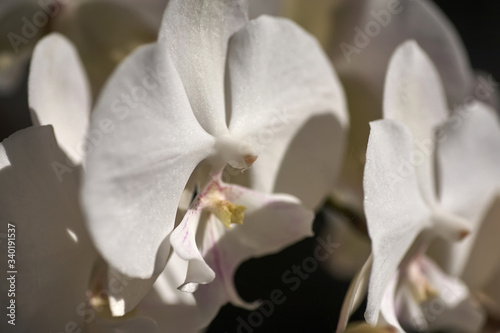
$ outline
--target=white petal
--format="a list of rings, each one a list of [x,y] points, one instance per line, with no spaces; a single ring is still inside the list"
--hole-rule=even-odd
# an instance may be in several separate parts
[[[417,310],[424,323],[426,331],[479,332],[484,324],[484,314],[479,305],[471,296],[465,284],[456,278],[445,275],[438,266],[429,259],[422,257],[418,264],[428,282],[438,293],[437,297],[432,298],[422,303],[417,303],[411,295],[407,299],[407,306],[412,305],[418,308]],[[414,325],[416,318],[406,317],[400,317],[403,326],[419,329]]]
[[[414,41],[408,41],[401,45],[395,52],[390,61],[384,91],[384,103],[383,108],[384,118],[398,120],[405,124],[411,131],[414,142],[414,152],[412,156],[412,162],[416,168],[420,189],[425,200],[430,204],[435,203],[436,199],[434,164],[435,139],[435,127],[442,123],[447,117],[447,107],[444,93],[438,73],[428,56],[424,52]]]
[[[465,108],[456,110],[440,134],[438,146],[438,165],[440,194],[442,206],[448,210],[466,218],[470,223],[472,235],[460,243],[453,245],[452,256],[447,264],[453,275],[461,275],[469,253],[476,239],[484,245],[489,244],[485,239],[478,239],[478,229],[494,196],[500,190],[500,176],[497,171],[500,164],[500,125],[495,111],[482,102],[474,102]],[[489,236],[494,237],[494,232]]]
[[[382,99],[385,78],[390,57],[394,51],[400,44],[409,39],[415,39],[436,65],[445,89],[449,105],[455,105],[464,102],[464,98],[471,93],[473,77],[464,47],[455,29],[449,20],[432,1],[424,0],[415,1],[407,0],[396,1],[390,0],[361,0],[357,1],[343,1],[335,12],[334,40],[331,49],[332,60],[346,91],[351,119],[351,129],[349,135],[349,145],[339,181],[344,186],[340,189],[343,194],[348,190],[353,198],[361,203],[363,197],[361,181],[369,129],[367,123],[382,117]],[[380,27],[379,33],[373,37],[366,35],[366,28],[374,30]],[[358,51],[352,53],[343,51],[347,43]],[[379,22],[386,19],[383,14],[388,14],[388,22],[381,26]]]
[[[417,41],[437,66],[439,73],[443,80],[449,104],[454,105],[462,102],[472,87],[473,76],[465,48],[455,28],[450,21],[433,1],[423,0],[418,1],[404,0],[397,2],[389,0],[362,0],[360,1],[344,1],[336,12],[337,24],[335,28],[335,38],[333,52],[333,58],[335,66],[339,71],[340,77],[348,79],[352,83],[369,88],[371,92],[378,92],[374,95],[381,96],[383,82],[387,68],[388,61],[395,48],[408,39],[413,39]],[[359,48],[361,52],[353,53],[347,58],[340,45],[343,41]],[[375,38],[366,34],[367,27],[373,33],[375,24],[380,27],[380,21],[384,24]],[[362,33],[357,32],[353,27],[359,27]],[[368,38],[354,38],[363,34]],[[388,18],[382,15],[387,14]]]
[[[94,112],[87,141],[87,172],[84,181],[83,199],[88,217],[90,230],[97,247],[105,259],[116,269],[129,276],[146,279],[152,276],[158,248],[173,228],[177,208],[184,188],[192,172],[198,163],[211,153],[214,139],[200,127],[193,114],[179,78],[167,54],[159,46],[151,45],[139,49],[120,66],[109,82]]]
[[[66,1],[65,7],[58,12],[55,18],[51,23],[51,29],[65,35],[74,43],[80,54],[88,74],[94,96],[98,96],[102,87],[114,69],[124,58],[141,45],[155,41],[160,24],[147,21],[146,17],[142,16],[143,11],[148,11],[149,4],[144,1],[139,2],[135,1],[135,8],[129,3],[125,4],[122,0],[102,0],[100,1]],[[163,10],[156,12],[157,20],[161,20]],[[163,1],[157,0],[157,4],[161,6]]]
[[[395,273],[399,264],[421,230],[427,226],[430,212],[419,191],[417,177],[413,168],[408,162],[413,146],[410,132],[405,126],[398,122],[390,120],[383,120],[370,123],[371,127],[370,138],[368,144],[364,181],[365,200],[364,202],[369,234],[371,238],[374,262],[370,280],[368,295],[368,304],[365,317],[370,324],[376,324],[383,294],[390,280]]]
[[[344,332],[345,329],[353,312],[357,309],[366,296],[368,284],[369,277],[371,270],[373,262],[373,257],[371,254],[351,281],[349,288],[344,298],[342,306],[336,331],[338,333]]]
[[[309,208],[316,208],[331,189],[342,158],[345,132],[348,122],[343,90],[332,67],[316,41],[295,24],[286,20],[261,16],[236,33],[230,42],[229,59],[232,104],[231,111],[230,130],[232,134],[253,146],[259,156],[251,170],[252,187],[265,192],[285,192],[296,196]]]
[[[182,259],[188,261],[187,274],[184,282],[180,287],[181,290],[192,292],[197,288],[197,284],[203,284],[210,283],[215,277],[215,273],[205,262],[196,243],[196,235],[199,224],[200,216],[202,212],[202,208],[194,207],[188,210],[180,224],[175,228],[171,235],[170,240],[175,253]]]
[[[256,303],[250,304],[242,300],[239,296],[234,285],[234,274],[239,264],[248,259],[273,253],[292,243],[312,234],[311,222],[314,214],[302,207],[297,199],[284,195],[270,195],[257,192],[233,185],[225,185],[227,191],[233,195],[229,200],[236,204],[246,206],[245,217],[243,225],[236,225],[228,230],[218,221],[214,218],[208,221],[203,239],[202,252],[207,263],[216,273],[216,279],[209,284],[201,285],[194,294],[202,316],[202,326],[206,326],[224,304],[230,302],[234,305],[247,308],[255,308]]]
[[[194,113],[203,128],[213,135],[226,133],[224,85],[224,76],[226,64],[226,57],[229,38],[247,22],[247,0],[224,0],[212,1],[190,0],[170,0],[165,13],[159,35],[159,42],[165,45],[178,72],[185,88]]]
[[[3,309],[8,306],[9,298],[7,294],[10,287],[6,279],[7,270],[17,271],[15,285],[16,329],[25,332],[41,331],[54,332],[64,330],[67,322],[74,321],[82,330],[84,318],[76,312],[86,308],[86,291],[93,262],[97,256],[85,228],[78,201],[79,170],[71,168],[66,166],[66,158],[57,145],[52,127],[45,126],[29,128],[18,132],[2,142],[0,153],[0,215],[3,224],[0,238],[0,249],[5,255],[1,256],[0,263],[4,271],[1,287],[2,296],[0,302]],[[15,224],[15,263],[9,262],[8,249],[8,223]],[[12,325],[7,323],[7,316],[0,324],[0,331],[5,332],[12,330]],[[61,165],[67,168],[62,180],[58,177],[57,170]],[[8,264],[14,264],[14,268],[8,269]]]
[[[396,298],[396,289],[398,285],[399,277],[399,273],[396,273],[391,279],[385,291],[382,299],[381,304],[380,312],[381,316],[379,320],[379,327],[386,323],[390,325],[398,331],[396,332],[405,332],[400,325],[397,315],[398,311],[395,298]]]
[[[89,122],[91,103],[90,90],[84,69],[76,50],[69,40],[58,34],[51,34],[40,41],[35,48],[31,63],[28,87],[29,105],[33,123],[37,125],[53,125],[58,143],[74,163],[80,163],[83,158],[80,148],[83,142]]]

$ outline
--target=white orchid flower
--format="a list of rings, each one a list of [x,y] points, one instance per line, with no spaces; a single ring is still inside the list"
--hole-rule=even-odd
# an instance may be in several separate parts
[[[357,211],[361,215],[363,211],[363,174],[369,131],[368,122],[382,118],[382,110],[384,82],[391,55],[400,44],[409,39],[415,39],[433,61],[442,80],[447,100],[450,106],[464,103],[467,96],[474,96],[474,78],[464,46],[451,22],[433,2],[425,0],[414,1],[410,0],[393,1],[389,0],[342,1],[335,12],[334,40],[331,49],[331,58],[345,89],[351,116],[351,129],[349,134],[347,151],[335,196],[344,204]]]
[[[55,34],[41,40],[34,51],[29,82],[29,102],[34,122],[41,125],[21,130],[3,141],[0,146],[0,203],[2,207],[0,216],[8,228],[0,240],[0,247],[4,253],[13,253],[11,257],[1,256],[2,267],[9,267],[11,280],[4,279],[1,284],[2,294],[11,296],[2,298],[0,303],[12,316],[0,323],[1,331],[9,331],[14,328],[22,332],[41,331],[51,332],[62,331],[111,332],[118,328],[125,332],[132,332],[139,327],[143,332],[154,332],[156,324],[147,317],[131,318],[117,322],[100,320],[97,313],[90,306],[87,293],[89,280],[97,255],[85,226],[79,202],[79,189],[81,168],[77,154],[68,156],[74,146],[83,141],[90,108],[88,84],[81,64],[74,47],[62,36]],[[63,166],[69,169],[71,164],[71,170],[61,178],[58,167]],[[65,131],[72,125],[73,131]]]
[[[245,1],[169,1],[157,42],[139,49],[123,62],[112,77],[97,104],[91,123],[89,137],[100,132],[100,140],[87,155],[83,197],[89,228],[98,249],[113,269],[127,276],[141,279],[134,288],[109,298],[113,314],[120,315],[134,307],[165,266],[171,242],[176,254],[189,263],[182,288],[193,291],[196,285],[208,283],[218,276],[211,285],[198,288],[197,301],[217,290],[222,291],[213,302],[221,304],[229,300],[242,305],[232,285],[232,274],[238,263],[248,257],[276,251],[279,247],[310,234],[311,213],[300,207],[298,199],[265,193],[284,192],[297,196],[309,209],[317,207],[332,186],[341,155],[344,132],[347,121],[342,89],[331,66],[315,40],[290,21],[263,16],[249,23]],[[182,222],[172,234],[178,206],[189,178],[197,185],[198,197],[193,202]],[[243,170],[248,168],[251,190],[221,182],[219,175],[228,162],[234,168]],[[241,227],[243,211],[246,206],[246,218]],[[107,132],[101,130],[102,124],[107,124]]]
[[[390,62],[386,82],[384,100],[384,120],[372,122],[367,154],[364,184],[365,196],[365,211],[368,221],[368,229],[372,241],[373,263],[368,292],[368,304],[365,316],[368,322],[374,325],[378,320],[384,292],[400,266],[404,266],[417,255],[426,251],[430,241],[435,235],[450,241],[460,240],[469,234],[480,219],[492,196],[490,180],[492,166],[488,156],[476,161],[481,166],[468,172],[485,173],[489,176],[478,176],[474,185],[465,187],[456,184],[463,179],[453,178],[462,167],[457,157],[452,163],[449,154],[460,154],[460,161],[465,157],[461,150],[468,142],[460,141],[446,135],[446,131],[436,134],[436,128],[447,119],[447,107],[445,97],[438,74],[431,61],[415,42],[409,41],[398,48]],[[471,118],[464,122],[484,117],[495,118],[486,105],[476,102],[466,108]],[[434,158],[436,140],[441,145],[437,153],[440,170],[440,193],[436,192],[436,178],[434,172]],[[455,115],[448,119],[448,127],[457,127]],[[463,202],[463,198],[470,195],[471,203]],[[481,156],[475,153],[470,159]],[[486,140],[481,136],[477,142]]]
[[[69,37],[78,48],[89,75],[94,95],[96,95],[116,64],[135,48],[140,45],[154,41],[161,19],[161,14],[166,6],[167,0],[148,0],[144,1],[132,0],[100,0],[96,1],[74,0],[49,0],[45,1],[27,0],[4,0],[0,5],[0,31],[5,37],[0,44],[0,94],[7,94],[16,89],[22,78],[28,60],[38,40],[48,33],[53,32],[59,32]]]

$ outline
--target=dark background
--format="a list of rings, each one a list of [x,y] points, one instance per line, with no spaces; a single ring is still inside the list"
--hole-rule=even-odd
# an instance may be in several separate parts
[[[334,332],[337,322],[342,300],[348,286],[348,281],[340,281],[333,278],[321,268],[310,274],[307,279],[302,280],[299,288],[295,291],[290,291],[290,285],[282,282],[282,274],[294,265],[300,265],[304,258],[311,256],[317,244],[315,238],[309,238],[284,250],[278,254],[248,261],[241,266],[236,275],[236,284],[241,296],[248,301],[259,299],[268,299],[272,290],[279,289],[283,291],[286,298],[284,303],[276,306],[272,315],[264,319],[262,324],[257,328],[240,328],[240,333],[267,332]],[[462,1],[448,0],[437,0],[436,3],[440,6],[457,28],[467,48],[473,68],[491,73],[498,83],[500,76],[500,2],[491,0]],[[19,90],[10,98],[0,98],[0,141],[16,131],[31,125],[27,103],[27,80],[25,80]],[[207,332],[238,332],[239,317],[246,321],[250,312],[227,305],[220,312],[209,328]],[[320,214],[315,223],[315,231],[321,229],[323,222]],[[353,317],[358,320],[362,319],[362,308]]]

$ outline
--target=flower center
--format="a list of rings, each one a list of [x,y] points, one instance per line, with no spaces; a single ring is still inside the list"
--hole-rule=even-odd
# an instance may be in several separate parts
[[[238,205],[233,203],[227,199],[223,189],[218,183],[214,183],[209,185],[209,186],[201,198],[203,207],[218,218],[226,228],[230,228],[232,224],[243,224],[244,214],[246,207],[242,205]]]
[[[423,271],[418,259],[412,261],[409,265],[407,269],[407,274],[409,282],[411,292],[415,299],[418,303],[422,303],[437,297],[439,294],[436,288],[434,288],[431,284]]]

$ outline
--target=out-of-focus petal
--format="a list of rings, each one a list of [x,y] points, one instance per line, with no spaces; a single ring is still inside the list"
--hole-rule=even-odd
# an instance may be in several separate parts
[[[435,177],[434,169],[435,133],[435,128],[446,120],[448,112],[444,93],[438,73],[430,59],[418,45],[415,41],[407,41],[397,48],[390,61],[385,83],[383,107],[384,119],[390,119],[399,120],[410,129],[414,142],[414,151],[409,160],[416,169],[420,189],[426,202],[431,205],[436,202]]]
[[[2,279],[0,304],[4,310],[9,306],[9,300],[14,298],[7,297],[10,284],[6,278],[11,274],[15,274],[15,329],[26,332],[40,331],[53,332],[65,330],[67,322],[74,322],[76,326],[83,329],[84,321],[88,316],[81,312],[87,308],[86,290],[92,265],[97,256],[86,231],[79,206],[78,195],[79,169],[72,169],[65,176],[62,182],[54,169],[66,163],[66,157],[58,147],[52,127],[45,126],[25,129],[16,133],[1,143],[0,150],[0,186],[2,190],[0,194],[0,217],[3,222],[2,233],[5,238],[0,241],[0,248],[5,255],[1,256],[1,265],[7,275]],[[0,323],[1,331],[9,331],[14,327],[7,323],[7,317]],[[15,249],[15,256],[8,258],[8,246]],[[15,225],[15,232],[8,230],[8,223]],[[15,245],[7,243],[10,237]],[[8,273],[7,269],[18,273]],[[12,258],[16,262],[9,262]]]
[[[343,152],[344,138],[348,121],[343,91],[335,73],[317,42],[295,24],[286,20],[263,16],[251,22],[231,39],[229,53],[229,66],[232,104],[229,128],[232,134],[253,146],[257,151],[258,159],[249,171],[252,187],[265,192],[278,192],[289,193],[296,196],[309,208],[316,208],[333,185]]]
[[[346,91],[351,118],[351,129],[349,133],[349,145],[342,170],[340,193],[348,192],[351,205],[361,206],[362,195],[362,179],[364,159],[369,132],[368,122],[382,118],[382,102],[384,82],[390,57],[399,45],[409,39],[414,39],[435,63],[443,83],[449,105],[453,106],[464,102],[465,97],[471,94],[473,77],[464,47],[455,29],[450,22],[433,2],[425,0],[414,1],[408,0],[397,1],[387,0],[361,0],[357,1],[343,1],[335,12],[334,42],[332,44],[332,60]],[[358,50],[347,57],[342,48],[346,43]],[[375,31],[380,26],[379,32],[372,37],[366,35],[367,27]]]
[[[61,8],[51,26],[52,30],[64,34],[74,43],[80,54],[88,74],[94,96],[98,97],[102,87],[114,69],[124,58],[141,45],[155,41],[157,36],[157,32],[160,26],[159,22],[154,23],[149,21],[140,14],[149,6],[142,1],[140,2],[135,1],[135,7],[118,0],[105,0],[103,1],[71,1]],[[163,11],[159,11],[156,15],[160,21]],[[156,1],[160,4],[165,1]]]
[[[91,99],[87,78],[79,57],[76,50],[69,40],[58,34],[51,34],[40,41],[35,48],[30,68],[30,73],[28,86],[29,104],[33,123],[37,125],[53,125],[58,143],[75,164],[79,164],[83,157],[83,144],[90,117]]]
[[[159,43],[167,48],[173,63],[179,74],[196,117],[204,129],[213,135],[225,134],[227,130],[225,117],[224,76],[229,38],[247,22],[247,0],[218,0],[212,1],[190,0],[170,0],[165,13],[159,35]]]
[[[384,292],[390,280],[396,272],[398,266],[420,231],[427,226],[430,212],[423,199],[418,187],[418,180],[415,171],[409,161],[413,146],[411,135],[408,129],[399,122],[391,120],[383,120],[370,123],[371,129],[367,152],[367,161],[365,169],[364,181],[365,199],[364,203],[367,220],[369,234],[372,241],[373,265],[368,294],[368,303],[365,317],[370,324],[375,325],[378,319],[379,311]]]
[[[480,231],[481,226],[487,210],[493,199],[500,189],[500,176],[497,169],[500,164],[500,126],[496,112],[484,103],[474,102],[466,107],[456,110],[440,133],[437,153],[439,178],[440,200],[443,206],[448,210],[466,218],[473,233],[463,242],[448,245],[452,247],[446,266],[452,275],[460,276],[464,270],[469,257],[470,252],[475,243],[481,248],[490,244],[489,238],[495,236],[496,224],[485,221],[484,231]],[[473,256],[479,255],[480,261],[487,259],[494,259],[489,255],[485,257],[483,252],[479,248]],[[483,268],[476,273],[485,272]],[[497,244],[492,238],[491,244]]]
[[[128,276],[146,279],[152,276],[158,248],[173,228],[178,205],[187,182],[194,168],[210,153],[214,143],[212,137],[202,129],[193,114],[179,76],[161,45],[150,45],[140,49],[122,63],[111,79],[94,111],[87,140],[86,176],[84,180],[83,201],[85,205],[90,230],[98,249],[111,266]]]
[[[201,250],[206,262],[216,272],[216,278],[209,284],[201,285],[194,294],[202,317],[201,326],[206,326],[224,304],[230,302],[234,305],[246,308],[255,308],[257,303],[250,304],[242,300],[239,296],[234,285],[234,274],[239,264],[252,257],[256,257],[273,253],[292,243],[312,234],[311,222],[313,218],[313,213],[303,208],[297,199],[287,195],[270,195],[257,192],[233,185],[225,185],[229,194],[228,200],[238,205],[243,205],[247,207],[243,225],[236,225],[228,230],[213,215],[207,222]]]
[[[471,296],[465,284],[458,279],[447,275],[433,262],[425,257],[419,257],[417,262],[412,263],[420,270],[425,282],[437,294],[418,302],[407,283],[406,289],[400,291],[407,293],[404,295],[400,295],[399,320],[402,326],[411,331],[415,330],[436,331],[471,332],[479,332],[484,323],[484,312],[480,309],[479,305]]]

